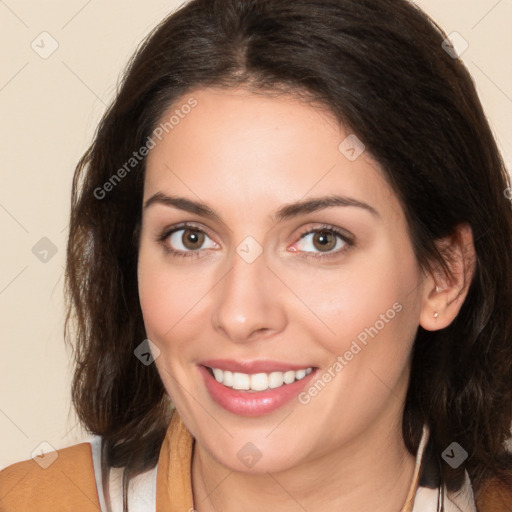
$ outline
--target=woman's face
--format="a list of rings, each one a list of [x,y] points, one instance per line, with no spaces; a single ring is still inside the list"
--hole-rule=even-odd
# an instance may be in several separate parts
[[[345,448],[369,442],[377,436],[398,436],[408,380],[410,352],[427,292],[424,277],[413,252],[402,208],[376,163],[355,138],[326,113],[294,98],[259,96],[243,90],[202,89],[183,97],[164,117],[164,122],[175,116],[164,129],[157,130],[147,162],[138,272],[140,299],[148,338],[158,347],[157,368],[167,391],[194,437],[218,462],[234,470],[259,472],[283,470]]]

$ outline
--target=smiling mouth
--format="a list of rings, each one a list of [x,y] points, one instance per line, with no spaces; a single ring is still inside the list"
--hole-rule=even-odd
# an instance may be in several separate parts
[[[259,392],[277,388],[291,384],[302,379],[313,371],[314,367],[309,367],[297,370],[291,370],[283,372],[277,371],[266,373],[260,373],[250,374],[219,369],[205,366],[209,373],[216,381],[224,386],[235,390]]]

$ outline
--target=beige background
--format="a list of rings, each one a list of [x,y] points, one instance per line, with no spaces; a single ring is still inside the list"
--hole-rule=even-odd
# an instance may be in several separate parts
[[[0,297],[2,353],[0,360],[0,468],[18,460],[27,459],[43,442],[59,449],[87,437],[78,425],[70,406],[69,394],[70,372],[69,356],[63,342],[64,309],[62,291],[71,179],[75,164],[90,142],[99,119],[114,93],[119,74],[142,37],[169,12],[182,2],[157,0],[150,2],[91,0],[44,1],[0,0],[0,31],[3,49],[0,69],[1,161],[0,215],[2,246],[0,265]],[[512,160],[512,69],[509,62],[512,45],[512,0],[423,0],[416,2],[435,18],[448,33],[457,31],[470,45],[462,56],[474,77],[483,103],[509,167]],[[40,57],[52,49],[52,45],[58,44],[56,51],[47,58]]]

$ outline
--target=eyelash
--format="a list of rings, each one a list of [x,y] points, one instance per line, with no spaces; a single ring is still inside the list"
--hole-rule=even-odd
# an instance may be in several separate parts
[[[339,237],[346,245],[342,248],[334,252],[327,253],[315,252],[304,252],[303,257],[307,258],[322,259],[327,259],[336,257],[343,253],[348,252],[355,244],[353,239],[333,226],[327,225],[323,225],[306,231],[299,234],[299,240],[310,234],[323,231],[327,231]],[[174,232],[185,229],[189,229],[196,232],[202,233],[208,236],[206,232],[197,226],[189,223],[182,223],[169,229],[165,229],[157,238],[157,242],[161,244],[167,253],[174,257],[198,257],[201,250],[193,251],[178,251],[170,248],[165,242]]]

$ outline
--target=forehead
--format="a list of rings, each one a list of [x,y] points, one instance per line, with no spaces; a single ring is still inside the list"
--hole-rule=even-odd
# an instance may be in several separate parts
[[[287,95],[277,97],[251,93],[243,89],[219,89],[207,88],[193,91],[179,99],[162,117],[160,139],[154,137],[155,145],[148,156],[144,192],[145,199],[159,191],[201,200],[213,205],[220,205],[229,210],[258,211],[264,209],[272,210],[282,203],[294,202],[305,198],[336,193],[352,197],[388,209],[396,216],[401,210],[397,199],[385,180],[378,165],[365,150],[354,160],[354,151],[347,153],[346,148],[359,152],[362,148],[352,134],[341,125],[326,109]]]

